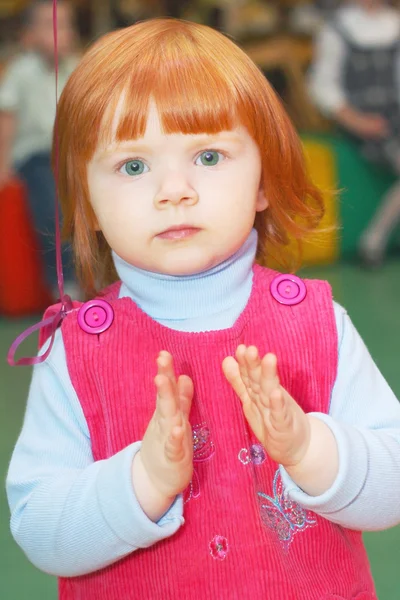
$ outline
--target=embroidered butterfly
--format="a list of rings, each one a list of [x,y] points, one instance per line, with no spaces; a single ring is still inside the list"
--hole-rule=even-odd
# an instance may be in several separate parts
[[[195,467],[196,463],[201,463],[211,459],[215,452],[215,447],[211,439],[210,430],[205,423],[192,427],[193,445],[193,464],[194,462],[193,477],[185,494],[185,503],[194,498],[198,498],[200,495],[200,484],[198,475]]]
[[[303,508],[298,504],[285,496],[282,482],[279,470],[277,470],[273,483],[273,498],[262,492],[257,493],[260,503],[261,518],[265,526],[276,533],[285,550],[288,550],[295,534],[302,530],[316,525],[317,523],[314,513]]]

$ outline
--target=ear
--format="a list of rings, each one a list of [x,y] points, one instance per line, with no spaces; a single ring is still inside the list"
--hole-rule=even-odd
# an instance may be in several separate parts
[[[262,185],[261,184],[257,194],[256,207],[256,212],[261,212],[265,210],[268,206],[268,201],[266,197],[264,189]]]

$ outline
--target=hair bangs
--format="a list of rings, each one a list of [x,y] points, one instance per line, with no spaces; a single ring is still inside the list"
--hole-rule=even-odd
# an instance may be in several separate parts
[[[124,100],[115,137],[117,142],[144,136],[150,99],[155,102],[165,134],[177,133],[190,134],[206,133],[211,134],[226,130],[230,130],[240,123],[245,125],[248,109],[239,92],[239,86],[235,84],[236,74],[234,68],[223,69],[216,53],[205,56],[202,50],[190,43],[186,36],[177,36],[177,39],[168,40],[164,48],[154,47],[148,49],[146,55],[141,58],[141,64],[136,64],[124,91]]]
[[[182,133],[186,134],[213,133],[231,129],[240,124],[248,128],[250,134],[254,136],[260,124],[260,106],[254,102],[254,89],[262,89],[265,80],[259,71],[245,54],[227,38],[213,30],[200,25],[165,19],[135,25],[136,35],[132,35],[132,28],[109,34],[103,39],[109,41],[107,45],[95,44],[82,61],[69,86],[75,88],[71,95],[75,104],[70,106],[71,112],[78,111],[77,120],[81,121],[78,129],[79,147],[73,149],[89,161],[97,147],[141,137],[145,134],[150,99],[155,101],[165,133]]]

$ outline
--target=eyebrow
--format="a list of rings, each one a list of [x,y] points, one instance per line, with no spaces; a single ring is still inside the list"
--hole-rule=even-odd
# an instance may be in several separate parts
[[[193,140],[194,144],[202,144],[213,143],[213,138],[217,142],[229,142],[242,143],[243,141],[240,136],[237,132],[227,131],[223,131],[209,134],[207,133],[194,134],[195,138]]]
[[[125,141],[121,142],[115,143],[101,149],[98,154],[99,159],[106,158],[111,155],[117,152],[122,152],[126,153],[128,152],[143,153],[147,153],[151,151],[151,147],[147,145],[141,143],[137,143],[137,144],[133,141]]]

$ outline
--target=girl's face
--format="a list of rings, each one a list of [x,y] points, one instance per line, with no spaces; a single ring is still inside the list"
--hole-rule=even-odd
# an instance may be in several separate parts
[[[241,126],[215,134],[163,134],[156,106],[151,103],[145,133],[142,138],[98,148],[88,166],[88,180],[91,202],[100,229],[113,250],[128,263],[153,272],[175,275],[187,275],[202,272],[222,262],[236,252],[244,242],[253,226],[256,212],[266,209],[267,201],[261,186],[261,160],[258,147],[245,128]]]

